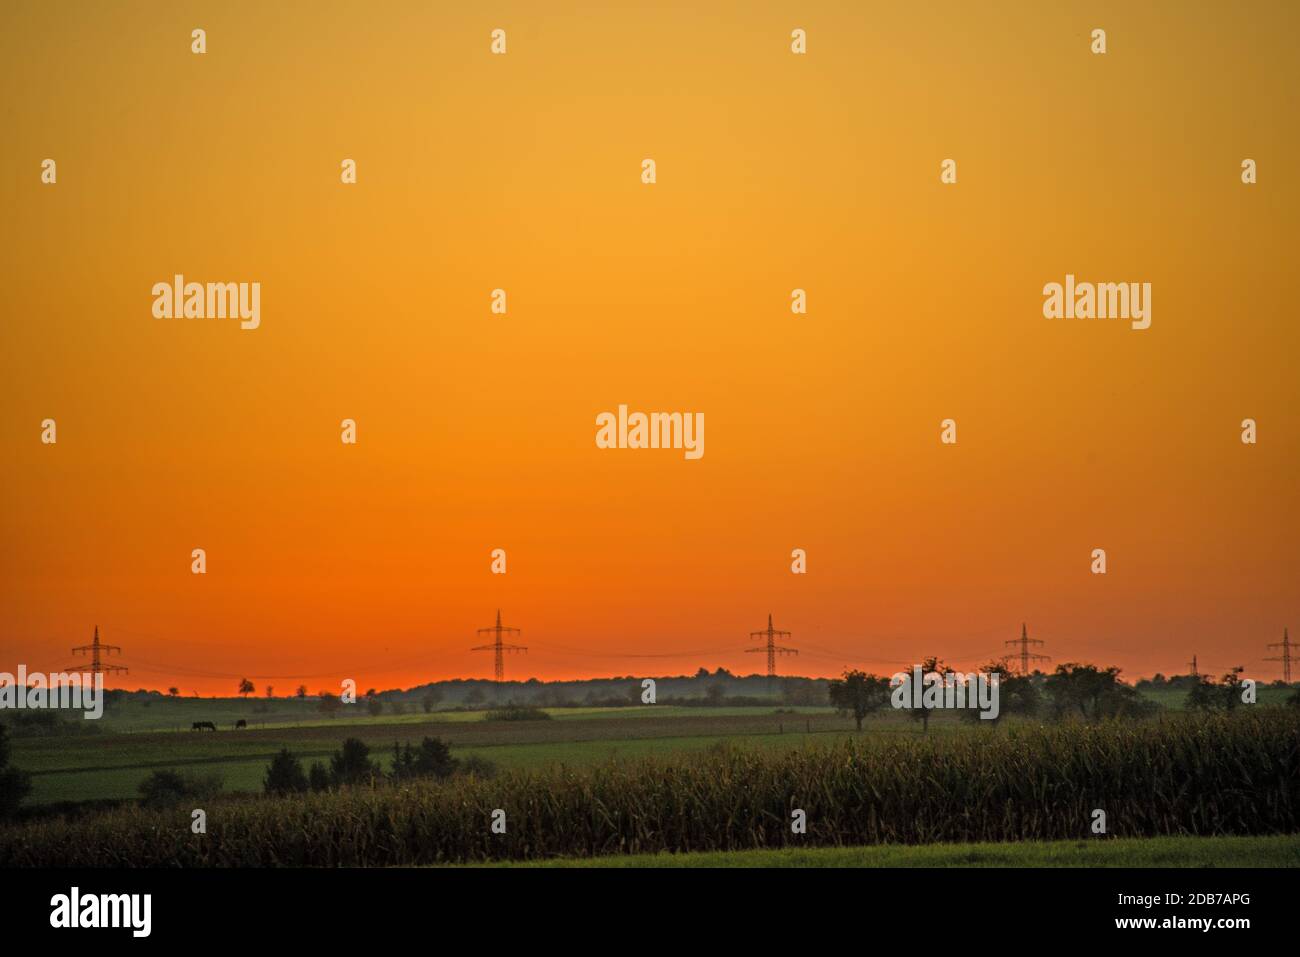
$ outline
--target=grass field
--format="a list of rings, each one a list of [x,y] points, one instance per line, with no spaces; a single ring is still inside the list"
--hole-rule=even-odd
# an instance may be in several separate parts
[[[426,734],[450,742],[457,756],[478,755],[505,769],[537,768],[558,764],[582,766],[604,761],[701,750],[727,740],[765,748],[790,748],[812,741],[830,741],[853,733],[853,723],[825,709],[723,708],[654,706],[640,708],[550,709],[551,721],[487,721],[487,712],[452,712],[430,715],[351,716],[235,731],[225,727],[215,733],[160,731],[24,738],[13,741],[13,764],[33,774],[32,803],[135,798],[139,784],[153,769],[170,768],[219,774],[227,792],[260,791],[266,766],[278,750],[286,747],[305,762],[325,761],[349,736],[364,740],[385,767],[395,741],[417,742]],[[905,717],[893,714],[870,723],[870,735],[916,735],[916,725]],[[969,729],[945,714],[932,723],[931,734],[986,732],[994,729]]]
[[[12,764],[34,775],[29,805],[136,798],[139,785],[154,769],[170,768],[218,775],[226,792],[260,792],[266,766],[277,751],[286,747],[306,763],[326,760],[348,736],[362,739],[386,767],[395,742],[417,742],[426,735],[447,740],[458,756],[478,755],[502,769],[531,769],[561,764],[578,767],[603,762],[700,751],[725,741],[761,748],[786,749],[854,736],[852,721],[824,707],[657,706],[544,709],[552,720],[531,722],[489,721],[485,710],[369,715],[358,705],[331,719],[320,715],[312,699],[216,699],[162,698],[118,700],[91,733],[14,739]],[[996,728],[966,724],[950,714],[935,715],[929,734],[999,734],[1026,722],[1011,717]],[[917,735],[919,726],[905,715],[893,712],[869,720],[864,732],[870,739]],[[1258,708],[1280,704],[1288,691],[1263,687]],[[1182,694],[1153,691],[1150,696],[1172,711],[1182,702]],[[195,720],[212,720],[219,726],[217,733],[188,730]],[[249,729],[233,730],[235,720],[248,720]]]
[[[345,707],[333,718],[320,713],[317,698],[197,698],[132,695],[111,701],[102,718],[89,723],[106,733],[189,732],[193,721],[211,720],[222,730],[231,730],[237,720],[244,719],[252,729],[285,726],[333,726],[341,724],[416,724],[430,721],[449,722],[472,722],[480,720],[494,705],[487,702],[475,709],[436,710],[428,714],[415,704],[407,703],[402,713],[393,713],[391,703],[380,716],[370,716],[362,703]],[[647,707],[630,705],[625,707],[580,706],[542,709],[557,717],[576,719],[588,715],[634,717],[645,712]],[[687,706],[662,703],[653,707],[657,714],[668,715],[706,711],[712,714],[744,714],[754,710],[747,705]],[[795,712],[826,713],[827,706],[805,707],[781,704],[775,697],[770,706]]]
[[[564,858],[527,862],[496,862],[471,866],[576,867],[734,868],[807,867],[913,868],[926,867],[1300,867],[1300,834],[1256,837],[1183,837],[1041,842],[940,844],[916,846],[866,846],[668,854],[616,855],[582,859]]]

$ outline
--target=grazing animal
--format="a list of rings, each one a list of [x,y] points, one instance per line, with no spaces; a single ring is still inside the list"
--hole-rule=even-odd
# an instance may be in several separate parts
[[[192,724],[192,730],[208,730],[217,731],[216,727],[214,723],[210,721],[197,721]]]
[[[235,729],[247,728],[247,721],[244,719],[239,719],[235,724]]]

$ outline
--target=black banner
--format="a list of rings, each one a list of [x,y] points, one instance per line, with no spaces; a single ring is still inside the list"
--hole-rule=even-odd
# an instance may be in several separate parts
[[[241,940],[241,944],[381,941],[482,929],[482,944],[533,943],[556,936],[660,946],[687,933],[700,940],[771,942],[772,932],[802,934],[901,929],[946,940],[967,931],[1052,933],[1070,941],[1100,937],[1182,941],[1194,935],[1226,943],[1287,929],[1293,917],[1286,895],[1291,873],[1277,870],[1101,869],[630,869],[431,868],[423,869],[280,870],[0,870],[8,889],[3,895],[7,939],[78,933],[81,940],[156,941]]]

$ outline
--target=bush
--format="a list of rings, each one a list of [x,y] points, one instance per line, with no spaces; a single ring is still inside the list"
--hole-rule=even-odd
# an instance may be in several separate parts
[[[217,775],[191,775],[168,769],[153,771],[138,787],[141,796],[140,803],[142,807],[156,810],[172,808],[184,802],[206,801],[216,796],[222,788],[222,779]]]
[[[408,742],[404,748],[395,743],[394,748],[393,777],[399,780],[406,780],[425,777],[430,778],[445,778],[450,776],[456,768],[457,762],[452,758],[449,745],[438,738],[425,737],[417,749],[412,749]]]
[[[379,767],[369,760],[370,748],[359,739],[349,738],[343,744],[342,748],[331,757],[330,772],[330,784],[335,787],[370,783],[373,779],[381,774]]]
[[[264,783],[264,791],[268,794],[290,794],[307,792],[309,785],[308,778],[304,772],[300,761],[285,748],[276,756],[268,767]]]
[[[321,792],[328,791],[331,786],[331,780],[329,772],[325,765],[320,762],[313,762],[308,773],[308,781],[309,787],[312,792]]]

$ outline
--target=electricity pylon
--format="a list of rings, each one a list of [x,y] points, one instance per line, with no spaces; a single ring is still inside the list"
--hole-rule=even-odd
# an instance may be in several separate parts
[[[1004,642],[1005,645],[1020,645],[1021,672],[1024,676],[1029,674],[1029,664],[1031,660],[1038,661],[1050,660],[1050,656],[1030,652],[1029,645],[1043,645],[1043,641],[1036,639],[1029,639],[1027,635],[1027,626],[1022,622],[1022,633],[1021,638]]]
[[[1281,661],[1283,665],[1283,671],[1284,681],[1288,684],[1292,682],[1291,659],[1291,650],[1293,646],[1289,639],[1288,629],[1284,628],[1284,636],[1282,642],[1269,644],[1268,648],[1280,648],[1283,653],[1279,656],[1266,658],[1267,661]]]
[[[520,629],[503,627],[501,619],[501,613],[498,608],[495,626],[476,630],[479,636],[490,635],[494,636],[494,641],[489,644],[474,647],[470,650],[490,650],[494,652],[495,664],[495,680],[499,686],[504,680],[504,653],[511,652],[526,652],[527,648],[523,646],[503,643],[503,635],[521,635]]]
[[[115,646],[101,643],[98,628],[96,624],[92,644],[75,647],[71,649],[73,655],[91,653],[91,673],[97,675],[115,672],[128,672],[128,667],[103,663],[102,655],[120,654],[122,650],[120,646]],[[78,670],[78,665],[69,666],[68,671]]]
[[[767,660],[767,675],[769,679],[776,677],[776,656],[782,654],[799,654],[796,649],[775,645],[776,638],[791,639],[791,632],[774,630],[772,616],[769,612],[768,623],[766,630],[749,633],[751,638],[766,638],[765,645],[755,648],[747,649],[745,653],[757,653],[766,652]]]

